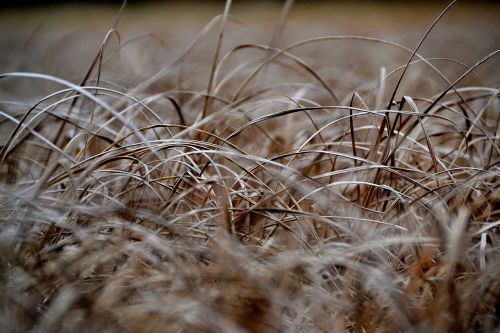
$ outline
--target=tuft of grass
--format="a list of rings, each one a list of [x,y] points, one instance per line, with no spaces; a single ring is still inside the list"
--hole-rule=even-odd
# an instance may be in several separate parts
[[[124,332],[490,332],[499,328],[500,261],[499,90],[495,71],[486,70],[498,65],[498,50],[492,50],[471,63],[437,54],[427,57],[422,51],[426,44],[439,43],[431,37],[456,2],[451,2],[434,20],[414,47],[372,36],[342,35],[314,37],[286,44],[286,20],[294,1],[286,1],[270,38],[263,42],[235,38],[233,32],[245,25],[231,14],[229,0],[222,15],[215,17],[183,51],[166,64],[143,63],[152,56],[144,45],[163,44],[151,34],[123,41],[118,22],[125,9],[125,2],[81,79],[71,80],[47,73],[15,70],[0,74],[0,248],[0,331],[5,332]],[[329,51],[352,47],[363,52],[365,61],[357,67],[340,67]],[[384,65],[373,68],[369,58],[383,54]]]

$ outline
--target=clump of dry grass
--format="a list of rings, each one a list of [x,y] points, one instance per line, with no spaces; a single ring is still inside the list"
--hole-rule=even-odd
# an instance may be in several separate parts
[[[230,6],[227,1],[225,13],[211,22],[187,51],[151,78],[134,86],[119,74],[121,47],[108,54],[104,50],[117,33],[114,25],[82,82],[74,83],[42,73],[18,72],[0,74],[2,127],[8,129],[1,149],[0,226],[0,323],[1,331],[162,332],[487,332],[499,327],[499,120],[498,78],[476,73],[481,67],[498,61],[497,50],[470,66],[451,59],[431,59],[418,54],[421,43],[414,50],[386,40],[355,36],[329,36],[306,40],[281,48],[276,46],[277,32],[269,46],[224,39]],[[400,52],[375,77],[356,75],[347,69],[329,72],[328,47],[361,43],[368,54],[374,47]],[[193,54],[196,45],[215,29],[218,37],[202,56]],[[20,91],[29,97],[17,100],[7,99]]]

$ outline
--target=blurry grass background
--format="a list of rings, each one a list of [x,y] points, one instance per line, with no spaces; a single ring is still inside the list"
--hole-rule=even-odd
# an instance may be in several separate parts
[[[6,8],[0,11],[0,71],[15,70],[41,71],[70,79],[78,79],[90,63],[115,17],[120,3],[51,3],[44,5],[35,5]],[[417,43],[423,32],[447,2],[443,1],[420,2],[394,1],[340,1],[296,1],[287,20],[286,28],[280,41],[281,46],[307,38],[328,35],[360,35],[387,39],[411,47]],[[157,61],[167,61],[175,58],[210,20],[223,11],[224,1],[197,2],[189,1],[131,1],[118,26],[123,41],[147,35],[158,43],[148,41],[159,53],[147,51],[149,57],[155,56]],[[426,56],[448,57],[467,63],[474,62],[478,57],[494,50],[500,43],[500,2],[466,1],[456,5],[443,19],[422,48],[421,53]],[[267,42],[279,18],[282,3],[278,1],[235,1],[230,13],[242,21],[238,24],[233,23],[232,28],[246,37],[245,41]],[[332,64],[339,64],[345,58],[332,56]],[[371,60],[376,59],[376,54],[371,53]],[[206,50],[206,44],[199,47]],[[231,34],[231,26],[227,33]],[[369,68],[377,68],[371,64]]]

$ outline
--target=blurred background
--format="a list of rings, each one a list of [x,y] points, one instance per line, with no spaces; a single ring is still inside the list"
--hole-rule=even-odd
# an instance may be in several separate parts
[[[2,6],[11,6],[30,5],[43,4],[41,5],[60,3],[68,3],[71,1],[58,0],[43,0],[39,1],[33,0],[23,0],[15,1],[11,0],[2,1]],[[379,2],[377,3],[386,2],[436,2],[431,0],[408,0],[404,1],[400,0],[363,0],[359,1],[341,0],[302,0],[302,2],[348,2],[355,2],[359,3],[364,2]],[[110,3],[121,3],[123,0],[79,0],[70,2],[73,3],[93,3],[97,4]],[[128,3],[133,4],[148,3],[157,2],[180,2],[182,1],[168,0],[129,0]],[[246,1],[249,2],[280,2],[280,0],[241,0],[240,2]],[[465,1],[478,3],[479,2],[495,2],[495,0],[465,0]],[[206,0],[204,1],[197,1],[200,2],[226,2],[223,0]]]
[[[117,34],[110,35],[105,44],[103,71],[114,83],[126,89],[147,79],[178,58],[195,39],[199,38],[175,75],[182,78],[182,84],[194,90],[204,88],[218,34],[218,24],[209,25],[212,19],[223,12],[225,1],[132,1],[128,4],[117,25]],[[0,72],[21,71],[34,71],[53,75],[76,82],[80,81],[101,48],[121,6],[121,1],[17,1],[1,1],[0,20]],[[314,1],[296,0],[287,16],[281,34],[273,42],[276,47],[283,47],[304,39],[325,36],[366,36],[398,43],[410,49],[414,48],[431,23],[450,1]],[[458,1],[436,26],[419,52],[430,59],[445,73],[455,76],[484,56],[500,47],[500,4],[496,1]],[[333,43],[321,43],[298,49],[293,53],[311,64],[333,83],[344,86],[347,94],[358,85],[377,77],[380,69],[384,66],[388,72],[404,64],[408,56],[406,52],[378,43],[344,41]],[[221,52],[222,56],[237,45],[244,43],[270,44],[280,21],[285,1],[252,1],[236,0],[232,2],[231,17],[227,25]],[[479,68],[471,78],[483,77],[484,84],[490,84],[500,76],[498,56]],[[229,70],[239,62],[236,56],[224,67]],[[11,88],[2,84],[1,90],[5,94]],[[348,79],[333,81],[348,72]],[[258,59],[262,54],[255,53],[254,58]],[[240,59],[252,59],[246,54]]]

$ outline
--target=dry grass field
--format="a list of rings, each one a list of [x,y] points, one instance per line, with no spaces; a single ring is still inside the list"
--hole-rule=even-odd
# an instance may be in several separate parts
[[[500,5],[495,3],[399,2],[260,2],[228,3],[167,2],[124,6],[46,6],[4,9],[0,14],[0,332],[290,332],[500,332]]]

